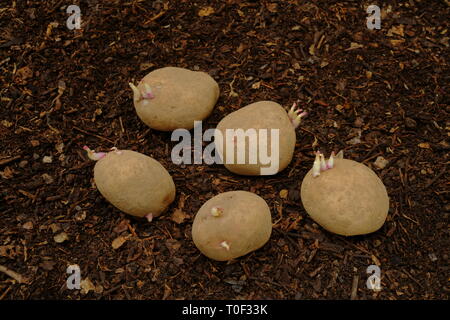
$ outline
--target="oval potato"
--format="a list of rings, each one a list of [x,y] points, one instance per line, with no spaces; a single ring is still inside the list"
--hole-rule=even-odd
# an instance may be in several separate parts
[[[223,137],[222,144],[219,138],[215,134],[215,144],[218,152],[221,157],[226,168],[231,172],[242,175],[256,175],[275,174],[286,168],[292,160],[296,141],[296,134],[295,129],[284,108],[276,102],[268,101],[260,101],[246,106],[228,115],[221,120],[217,126]],[[279,133],[279,138],[277,142],[278,148],[278,157],[274,158],[278,165],[272,163],[274,170],[264,173],[263,169],[267,170],[272,164],[262,163],[258,154],[257,161],[252,162],[249,156],[249,143],[250,139],[246,138],[245,147],[245,162],[241,164],[236,162],[238,158],[237,139],[234,143],[234,157],[232,161],[227,161],[227,146],[226,129],[241,129],[245,132],[249,129],[255,129],[258,141],[260,137],[259,129],[267,129],[267,147],[264,153],[270,157],[272,145],[272,134],[270,129],[277,129]],[[258,142],[258,145],[257,154],[263,145]]]
[[[179,128],[192,129],[196,120],[203,120],[210,115],[219,97],[219,87],[216,81],[205,72],[193,71],[184,68],[172,67],[164,67],[153,71],[146,75],[140,82],[137,87],[142,93],[145,82],[150,86],[154,95],[153,99],[144,99],[137,102],[134,99],[134,104],[137,114],[141,120],[151,128],[162,131],[171,131]]]
[[[272,225],[270,209],[264,199],[253,193],[245,191],[232,191],[219,194],[204,203],[195,216],[192,228],[192,235],[193,241],[197,248],[205,255],[213,260],[222,261],[230,260],[247,254],[260,248],[269,240],[272,229]],[[220,208],[221,212],[218,216],[214,216],[211,212],[213,208]],[[225,241],[226,245],[222,245]]]
[[[99,191],[109,202],[120,210],[126,213],[134,216],[143,217],[151,213],[154,217],[158,216],[172,203],[175,198],[175,185],[172,178],[165,168],[156,160],[150,157],[140,153],[128,150],[120,150],[107,153],[105,157],[97,162],[94,168],[94,180]]]
[[[363,164],[352,160],[334,158],[334,168],[321,172],[319,177],[312,177],[312,168],[306,175],[301,186],[301,199],[305,209],[312,219],[328,231],[341,235],[348,236],[367,234],[379,230],[386,220],[389,208],[389,198],[385,187],[380,178],[369,168]]]

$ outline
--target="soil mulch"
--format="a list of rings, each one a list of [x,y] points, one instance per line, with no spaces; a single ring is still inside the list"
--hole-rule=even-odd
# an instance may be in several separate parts
[[[449,173],[449,26],[450,8],[449,1],[392,1],[381,5],[381,30],[366,28],[367,4],[354,1],[140,1],[73,1],[81,7],[82,29],[70,31],[66,26],[68,1],[0,1],[0,195],[0,299],[399,299],[449,299]],[[206,71],[218,81],[222,93],[213,114],[204,122],[204,129],[212,128],[227,114],[247,104],[263,99],[276,101],[288,108],[296,99],[309,113],[298,129],[295,157],[287,170],[271,177],[246,177],[234,175],[220,165],[174,165],[169,154],[176,142],[171,142],[169,133],[157,132],[145,126],[135,114],[128,82],[136,82],[153,69],[171,65]],[[370,165],[384,181],[391,199],[388,220],[379,231],[365,236],[345,237],[334,235],[317,226],[307,215],[299,198],[299,187],[318,149],[327,154],[343,149],[346,157]],[[177,186],[177,197],[165,215],[149,223],[126,216],[107,202],[93,186],[93,164],[81,148],[85,144],[99,151],[115,147],[139,151],[158,159],[172,174]],[[217,193],[238,189],[252,191],[266,199],[272,210],[274,229],[270,240],[262,249],[230,262],[215,262],[200,254],[191,240],[192,219],[202,204]],[[381,266],[382,290],[377,293],[366,288],[368,266],[374,264]],[[67,267],[74,264],[81,268],[83,290],[66,289]],[[379,165],[381,157],[389,162]]]

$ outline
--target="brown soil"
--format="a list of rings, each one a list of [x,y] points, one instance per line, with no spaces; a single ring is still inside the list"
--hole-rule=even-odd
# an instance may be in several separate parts
[[[0,1],[0,135],[1,139],[0,168],[0,267],[0,299],[13,299],[413,299],[449,299],[448,151],[449,147],[449,25],[450,7],[448,1],[393,1],[382,6],[381,30],[367,30],[365,4],[352,1],[209,1],[80,1],[82,24],[80,31],[66,28],[66,1]],[[276,176],[251,178],[233,175],[220,165],[175,165],[170,161],[171,135],[149,129],[136,117],[128,82],[140,80],[149,70],[170,65],[206,71],[220,83],[221,96],[213,113],[204,124],[204,129],[213,128],[221,118],[242,106],[263,99],[276,101],[288,107],[298,99],[309,114],[298,129],[296,155],[288,168]],[[314,224],[302,207],[299,197],[300,182],[313,163],[313,151],[319,149],[326,153],[343,149],[347,158],[360,161],[373,168],[385,183],[391,200],[389,217],[382,229],[370,235],[347,238],[331,234]],[[166,214],[150,223],[137,220],[112,207],[93,186],[92,173],[94,163],[88,160],[81,147],[85,144],[102,151],[114,147],[132,149],[155,157],[171,172],[177,185],[177,197]],[[272,210],[274,229],[271,239],[262,249],[229,263],[214,262],[199,253],[191,239],[192,218],[203,203],[217,193],[237,189],[249,190],[265,198]],[[83,279],[89,279],[94,289],[87,293],[66,289],[67,266],[78,263]],[[381,265],[382,291],[376,292],[366,289],[366,268],[374,263]],[[4,272],[6,267],[24,277],[21,284]],[[375,168],[374,163],[379,155],[390,162],[382,169]],[[112,241],[121,236],[128,238],[122,246],[113,250]],[[59,244],[55,240],[63,231],[69,239]]]

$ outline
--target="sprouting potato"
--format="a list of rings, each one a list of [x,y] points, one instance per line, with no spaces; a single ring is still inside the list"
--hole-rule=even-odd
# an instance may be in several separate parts
[[[215,143],[217,151],[227,169],[234,173],[242,175],[273,175],[285,169],[292,160],[296,142],[296,127],[300,124],[301,118],[307,114],[301,110],[294,104],[289,112],[276,102],[268,101],[260,101],[246,106],[226,116],[219,122],[215,136]],[[236,137],[227,136],[227,131],[231,134],[234,130]]]
[[[204,203],[195,216],[192,228],[192,234],[193,242],[204,255],[214,260],[221,261],[230,260],[247,254],[260,248],[269,240],[272,229],[271,212],[265,200],[253,193],[245,191],[232,191],[219,194]]]
[[[155,217],[159,216],[175,199],[175,185],[172,178],[165,168],[156,160],[138,152],[127,150],[120,150],[113,148],[111,152],[105,153],[96,153],[85,146],[84,148],[87,152],[90,159],[97,161],[94,168],[94,180],[97,187],[100,192],[109,202],[120,210],[128,214],[139,217],[145,217],[150,221]]]
[[[131,83],[129,84],[133,91],[133,100],[136,111],[140,119],[151,128],[162,131],[170,131],[181,128],[191,130],[194,126],[194,121],[201,121],[208,117],[211,113],[219,97],[219,87],[216,81],[205,72],[193,71],[184,68],[172,67],[164,67],[153,71],[149,73],[141,80],[137,86]]]
[[[304,208],[314,221],[327,230],[340,235],[349,236],[367,234],[379,230],[386,220],[389,208],[389,198],[385,187],[380,178],[370,168],[356,161],[340,158],[335,158],[333,153],[327,162],[322,153],[317,152],[313,167],[306,175],[301,186],[301,198]]]

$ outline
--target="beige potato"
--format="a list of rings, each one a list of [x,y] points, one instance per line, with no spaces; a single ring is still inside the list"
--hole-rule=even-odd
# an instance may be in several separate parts
[[[305,209],[312,219],[328,231],[341,235],[348,236],[367,234],[379,230],[386,220],[389,208],[389,198],[385,187],[381,180],[370,168],[356,161],[345,159],[334,159],[334,167],[321,172],[319,176],[313,176],[314,168],[307,173],[301,185],[301,199]]]
[[[296,141],[296,135],[295,128],[292,122],[284,108],[276,102],[268,101],[260,101],[246,106],[228,115],[221,120],[217,126],[223,137],[222,141],[215,134],[215,143],[218,154],[220,155],[226,168],[231,172],[242,175],[266,175],[275,174],[286,168],[292,160]],[[238,139],[232,140],[226,138],[226,129],[242,129],[245,133],[249,129],[255,129],[258,145],[256,152],[257,156],[253,162],[250,157],[250,139],[246,136],[245,147],[238,151]],[[231,161],[227,161],[227,146],[228,142],[234,144],[234,156]],[[260,129],[267,129],[267,147],[259,142],[260,136]],[[264,154],[271,158],[270,162],[266,160],[262,162],[259,154],[261,148],[264,152]],[[272,141],[272,134],[270,129],[278,129],[279,139]],[[245,161],[242,163],[238,163],[238,156],[245,152]],[[272,142],[278,153],[278,158],[275,153],[271,159]],[[263,168],[268,170],[271,166],[273,169],[265,173]]]
[[[192,129],[196,120],[200,121],[208,117],[211,113],[219,97],[219,87],[216,81],[205,72],[193,71],[187,69],[175,67],[164,67],[153,71],[146,75],[140,82],[137,87],[130,83],[134,95],[133,100],[137,114],[141,120],[151,128],[162,131],[171,131],[179,128]]]
[[[97,187],[100,192],[109,202],[120,210],[128,214],[139,217],[144,217],[150,215],[150,218],[158,216],[171,204],[175,198],[175,185],[172,178],[165,168],[156,160],[150,157],[140,153],[128,150],[116,150],[108,153],[98,160],[94,168],[94,180]]]
[[[197,248],[206,256],[214,260],[221,261],[230,260],[247,254],[260,248],[269,240],[272,229],[271,212],[265,200],[253,193],[245,191],[231,191],[219,194],[204,203],[195,216],[192,228],[192,235],[193,241]]]

